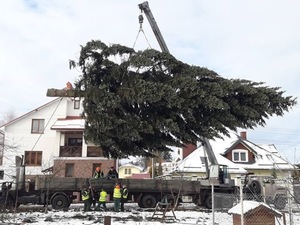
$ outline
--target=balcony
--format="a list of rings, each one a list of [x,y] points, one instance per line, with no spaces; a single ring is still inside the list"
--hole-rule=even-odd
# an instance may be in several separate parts
[[[101,147],[89,146],[87,148],[87,156],[90,157],[103,157],[103,151]]]
[[[82,157],[82,146],[60,146],[60,151],[59,156],[62,157]]]

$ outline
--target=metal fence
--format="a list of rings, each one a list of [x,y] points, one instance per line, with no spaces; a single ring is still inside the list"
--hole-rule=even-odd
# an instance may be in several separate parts
[[[197,221],[197,224],[227,225],[231,224],[236,225],[296,225],[300,224],[300,214],[299,193],[295,190],[295,186],[286,182],[287,192],[287,196],[281,198],[267,199],[261,195],[257,195],[254,193],[244,193],[239,191],[235,194],[219,193],[215,193],[212,186],[212,210],[203,210]],[[300,186],[299,184],[296,189]]]

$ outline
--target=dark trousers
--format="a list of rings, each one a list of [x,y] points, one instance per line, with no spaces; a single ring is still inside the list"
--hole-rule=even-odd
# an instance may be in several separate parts
[[[122,198],[121,201],[121,211],[124,212],[124,204],[127,200],[128,199]]]
[[[104,210],[106,211],[107,210],[106,206],[106,202],[101,202],[99,201],[97,206],[96,209],[99,210],[100,210],[101,205],[102,205]]]
[[[115,212],[119,212],[120,208],[121,200],[121,198],[114,198],[114,210]]]
[[[84,205],[84,211],[91,211],[91,203],[90,199],[86,200],[83,201]]]

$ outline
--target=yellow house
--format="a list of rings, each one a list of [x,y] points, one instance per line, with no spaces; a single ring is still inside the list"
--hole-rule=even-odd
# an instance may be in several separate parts
[[[130,163],[126,164],[125,164],[119,167],[119,178],[131,178],[133,174],[139,174],[143,173],[143,169],[141,167],[134,165]]]

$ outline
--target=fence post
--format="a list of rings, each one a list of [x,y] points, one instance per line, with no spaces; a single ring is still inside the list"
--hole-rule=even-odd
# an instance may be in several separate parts
[[[111,225],[111,216],[104,216],[104,225]]]
[[[291,190],[293,186],[288,184],[287,199],[288,197],[288,205],[289,219],[290,225],[293,225],[293,220],[292,205],[292,197],[293,197],[291,193],[293,191]]]
[[[239,181],[240,197],[241,215],[241,225],[244,225],[244,216],[243,201],[243,186],[241,177],[237,177],[237,179],[241,180]]]
[[[211,189],[212,203],[212,224],[214,225],[215,223],[215,209],[214,204],[215,206],[214,201],[214,184],[211,185]]]

